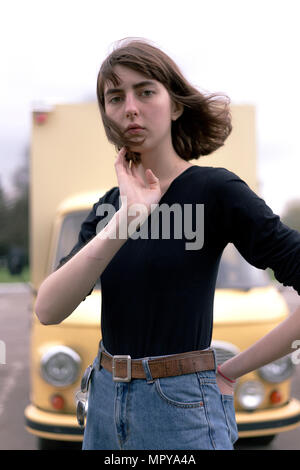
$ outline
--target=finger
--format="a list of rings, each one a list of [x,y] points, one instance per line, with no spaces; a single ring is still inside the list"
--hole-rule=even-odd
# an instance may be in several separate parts
[[[115,162],[118,163],[122,163],[123,161],[123,156],[125,160],[126,148],[124,147],[122,147],[116,156],[116,158]]]
[[[125,157],[127,150],[125,147],[122,147],[119,152],[116,158],[115,163],[115,167],[118,167],[119,172],[121,170],[126,171],[126,173],[129,173],[130,171],[128,162],[127,162]]]
[[[159,178],[157,178],[154,174],[151,169],[147,169],[145,172],[146,179],[148,184],[152,187],[157,188],[155,187],[159,186]]]
[[[132,163],[131,168],[132,174],[144,187],[145,185],[145,180],[142,175],[141,170],[142,172],[142,164],[136,164]]]

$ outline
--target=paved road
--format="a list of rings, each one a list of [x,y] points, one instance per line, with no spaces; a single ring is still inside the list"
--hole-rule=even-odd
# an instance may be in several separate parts
[[[6,287],[0,285],[0,341],[5,341],[6,351],[6,364],[2,364],[0,355],[0,450],[33,450],[37,449],[36,439],[24,429],[24,409],[29,401],[29,352],[30,318],[32,307],[31,295],[26,285],[21,285]],[[243,441],[237,448],[250,450],[265,449],[300,450],[300,426],[295,430],[282,433],[267,447],[257,447],[253,445],[246,445]],[[284,289],[284,294],[292,312],[296,308],[299,298],[293,289]],[[300,367],[296,367],[296,373],[292,385],[292,394],[300,400]],[[3,347],[2,349],[2,360],[3,358]]]
[[[36,441],[34,437],[25,431],[24,424],[24,409],[29,401],[29,344],[30,326],[31,296],[29,291],[23,286],[18,286],[4,289],[4,286],[0,286],[0,340],[4,341],[6,346],[6,364],[0,364],[0,449],[13,450],[21,450],[36,449]]]

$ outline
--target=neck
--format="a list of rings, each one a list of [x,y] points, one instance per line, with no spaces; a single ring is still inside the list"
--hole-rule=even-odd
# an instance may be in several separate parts
[[[172,145],[167,147],[165,145],[164,148],[158,148],[146,150],[141,152],[141,161],[144,171],[149,168],[158,177],[160,181],[161,186],[167,185],[169,183],[179,174],[185,169],[190,166],[192,166],[192,164],[180,157],[175,151]]]

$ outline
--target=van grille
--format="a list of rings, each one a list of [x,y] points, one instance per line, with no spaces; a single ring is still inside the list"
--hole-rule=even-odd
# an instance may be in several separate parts
[[[212,344],[212,346],[215,351],[216,355],[217,365],[220,365],[226,361],[230,359],[236,355],[235,353],[226,349],[222,348],[214,347]]]

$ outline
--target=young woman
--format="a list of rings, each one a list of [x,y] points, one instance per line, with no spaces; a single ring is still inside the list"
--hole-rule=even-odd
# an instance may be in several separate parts
[[[232,449],[237,436],[233,399],[233,385],[236,378],[290,352],[293,340],[300,338],[300,309],[252,347],[216,368],[214,352],[210,347],[212,333],[214,291],[220,258],[226,245],[232,241],[247,261],[258,268],[272,268],[277,279],[285,285],[293,286],[300,294],[300,234],[283,224],[277,215],[237,175],[225,169],[193,165],[189,161],[211,153],[222,145],[231,131],[229,101],[226,96],[202,93],[189,84],[173,61],[163,52],[145,41],[129,40],[113,51],[102,64],[98,77],[97,92],[99,107],[108,139],[120,149],[114,164],[119,186],[111,189],[95,204],[81,227],[78,243],[40,287],[35,308],[40,321],[45,324],[61,323],[91,293],[97,280],[101,275],[102,297],[101,325],[103,338],[91,374],[88,411],[83,449],[176,449]],[[196,228],[194,238],[202,229],[204,237],[200,245],[191,243],[187,226]],[[181,222],[163,208],[180,208]],[[104,216],[108,204],[116,210],[107,221]]]

